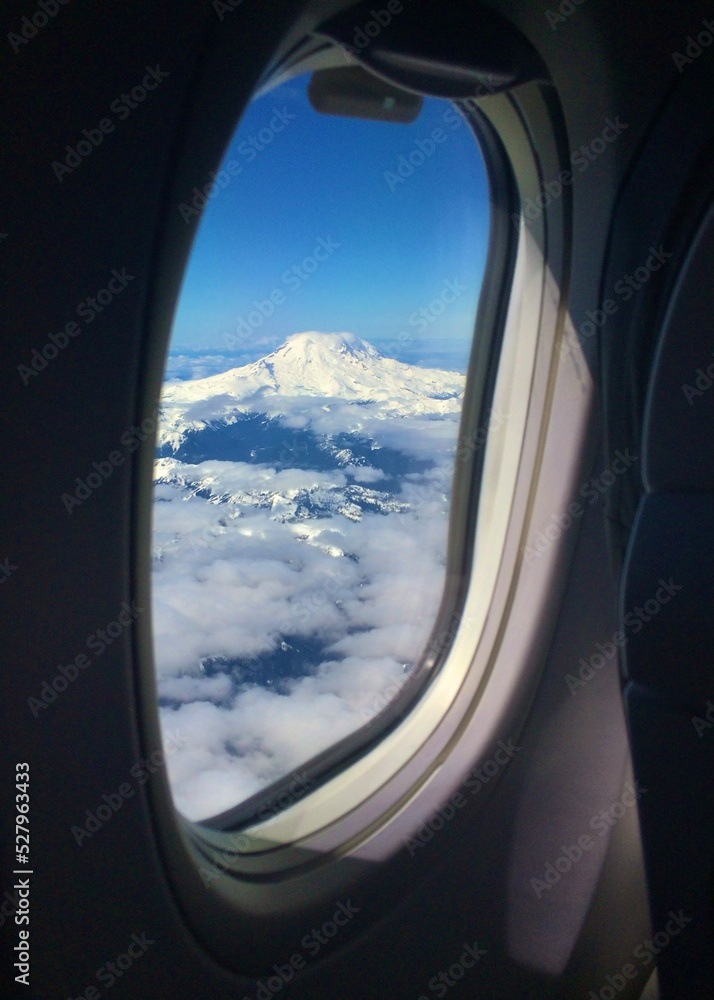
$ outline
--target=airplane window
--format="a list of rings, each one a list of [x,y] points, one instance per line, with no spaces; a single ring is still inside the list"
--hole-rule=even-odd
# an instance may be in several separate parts
[[[253,99],[216,170],[199,180],[175,209],[187,223],[201,217],[175,317],[160,405],[153,511],[153,619],[160,720],[173,749],[167,760],[175,806],[191,820],[215,817],[287,776],[297,792],[311,785],[309,760],[378,717],[416,674],[427,650],[444,589],[452,477],[459,461],[459,423],[489,234],[490,208],[484,160],[472,129],[456,106],[445,100],[383,101],[384,116],[325,113],[305,74]]]

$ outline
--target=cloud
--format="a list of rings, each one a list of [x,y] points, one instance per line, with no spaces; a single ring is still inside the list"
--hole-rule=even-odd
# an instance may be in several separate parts
[[[202,379],[223,372],[244,362],[236,355],[212,354],[202,354],[198,356],[191,354],[169,353],[165,374],[165,382]]]
[[[448,408],[424,417],[416,400],[411,413],[393,417],[342,401],[282,396],[279,402],[285,424],[301,434],[308,404],[311,431],[325,441],[348,428],[364,440],[392,450],[409,474],[396,476],[370,464],[339,463],[339,454],[330,452],[333,468],[303,469],[290,467],[290,453],[281,469],[265,463],[221,461],[184,463],[173,457],[157,459],[154,513],[153,611],[155,655],[163,728],[188,734],[188,740],[168,759],[169,774],[177,808],[191,819],[202,819],[230,808],[258,790],[299,768],[311,757],[363,725],[387,690],[398,691],[426,648],[444,586],[450,478],[459,416]]]

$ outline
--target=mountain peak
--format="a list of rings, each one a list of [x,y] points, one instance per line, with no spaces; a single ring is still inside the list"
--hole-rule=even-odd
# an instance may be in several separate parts
[[[162,432],[162,443],[170,443],[175,449],[189,429],[196,430],[210,423],[231,423],[238,413],[257,413],[278,416],[291,412],[317,416],[323,422],[333,403],[371,405],[374,417],[457,413],[460,408],[465,378],[458,373],[415,367],[381,355],[372,345],[351,333],[326,333],[311,331],[293,334],[276,350],[257,361],[208,378],[166,386],[162,395],[162,411],[166,426]],[[362,423],[368,414],[362,409],[359,419]]]
[[[282,346],[272,353],[271,358],[276,357],[308,358],[312,355],[318,355],[325,358],[335,354],[342,355],[347,354],[377,359],[381,356],[370,344],[350,332],[331,333],[312,331],[296,333],[287,337]]]

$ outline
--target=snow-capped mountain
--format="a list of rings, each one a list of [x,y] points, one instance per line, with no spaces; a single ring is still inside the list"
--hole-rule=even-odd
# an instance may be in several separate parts
[[[352,432],[362,429],[366,418],[383,418],[393,416],[434,416],[459,413],[465,379],[461,374],[415,367],[383,356],[372,346],[351,333],[328,333],[304,332],[291,335],[280,348],[256,362],[208,378],[167,384],[162,394],[159,442],[163,454],[175,453],[189,434],[213,425],[233,423],[243,415],[259,413],[274,418],[296,415],[319,420],[319,431]],[[344,406],[356,404],[368,409],[346,421]],[[336,419],[329,419],[335,407],[340,411]]]
[[[195,819],[226,809],[359,727],[399,690],[425,649],[441,597],[445,574],[449,502],[464,382],[458,373],[418,368],[381,356],[372,346],[350,334],[299,333],[260,361],[213,376],[163,386],[155,477],[153,539],[153,613],[161,718],[170,729],[193,734],[185,751],[179,751],[169,762],[177,804]],[[208,796],[202,809],[196,796],[200,781]]]
[[[162,396],[159,446],[155,474],[156,485],[172,486],[214,504],[270,509],[274,518],[289,521],[340,516],[359,521],[363,513],[393,513],[405,509],[404,491],[452,450],[465,378],[457,373],[420,369],[382,356],[372,346],[351,334],[296,333],[277,350],[257,362],[188,383],[168,383]]]

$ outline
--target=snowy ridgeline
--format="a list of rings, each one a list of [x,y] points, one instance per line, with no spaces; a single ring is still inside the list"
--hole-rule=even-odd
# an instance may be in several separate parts
[[[218,813],[291,771],[374,716],[401,686],[424,651],[443,587],[448,504],[464,382],[462,374],[410,366],[381,356],[373,347],[351,334],[299,333],[261,361],[201,380],[166,383],[162,397],[155,479],[153,614],[162,723],[175,751],[167,758],[176,805],[194,820]]]

